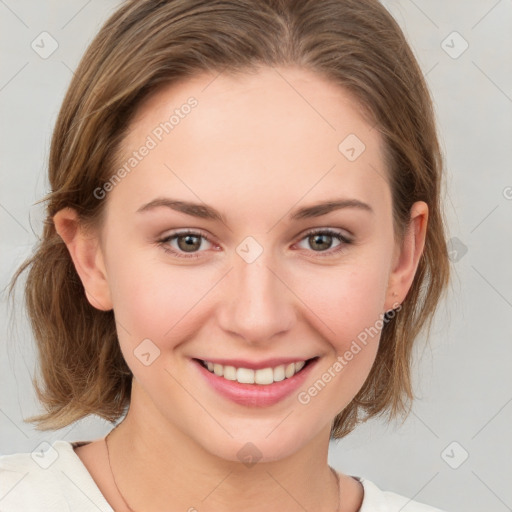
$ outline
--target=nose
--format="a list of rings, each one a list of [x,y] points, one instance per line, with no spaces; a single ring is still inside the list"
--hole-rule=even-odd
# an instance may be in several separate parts
[[[234,267],[224,281],[223,295],[226,299],[218,311],[218,316],[220,327],[231,334],[241,337],[247,343],[252,345],[270,343],[275,340],[276,336],[291,329],[296,319],[296,313],[293,293],[287,286],[285,277],[268,253],[264,251],[256,260],[249,263],[236,254],[234,258]]]

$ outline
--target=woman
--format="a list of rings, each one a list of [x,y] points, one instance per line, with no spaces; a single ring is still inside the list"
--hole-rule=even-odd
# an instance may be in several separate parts
[[[392,16],[375,0],[269,0],[261,1],[133,0],[123,3],[92,42],[75,73],[57,120],[51,147],[45,232],[36,253],[20,267],[12,282],[27,268],[26,300],[39,350],[42,380],[36,391],[47,412],[31,419],[44,429],[58,429],[92,413],[112,422],[125,417],[105,438],[77,443],[57,441],[45,451],[4,456],[0,460],[2,486],[8,491],[2,510],[155,510],[223,511],[238,510],[323,511],[438,510],[378,488],[372,481],[338,472],[327,465],[328,441],[348,435],[360,422],[385,412],[391,418],[408,411],[411,399],[410,360],[414,339],[429,324],[450,278],[440,195],[442,166],[430,96],[416,60]]]

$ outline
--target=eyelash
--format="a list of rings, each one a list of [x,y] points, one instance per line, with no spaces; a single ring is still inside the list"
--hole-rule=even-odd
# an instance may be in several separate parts
[[[168,244],[173,239],[183,236],[190,235],[204,239],[210,243],[213,243],[210,238],[199,232],[193,231],[184,231],[180,232],[177,232],[165,237],[157,242],[163,249],[164,251],[181,258],[191,259],[198,258],[201,252],[191,253],[188,255],[170,248]],[[344,249],[344,245],[343,244],[348,245],[352,243],[352,240],[338,232],[328,228],[323,228],[310,231],[303,236],[300,241],[319,234],[328,235],[333,237],[343,243],[341,244],[333,250],[321,251],[317,251],[320,258],[321,257],[326,257],[331,256]]]

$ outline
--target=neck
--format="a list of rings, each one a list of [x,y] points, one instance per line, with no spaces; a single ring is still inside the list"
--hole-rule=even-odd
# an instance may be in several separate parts
[[[338,483],[327,463],[330,429],[327,427],[311,441],[294,453],[278,460],[257,459],[263,454],[256,455],[255,449],[247,445],[242,460],[226,460],[211,453],[181,430],[157,414],[148,414],[147,407],[148,401],[133,400],[138,392],[134,384],[132,391],[132,401],[126,418],[110,433],[108,442],[112,471],[122,497],[134,511],[173,510],[179,511],[212,510],[218,512],[276,510],[291,512],[314,510],[318,512],[336,512],[339,500]]]

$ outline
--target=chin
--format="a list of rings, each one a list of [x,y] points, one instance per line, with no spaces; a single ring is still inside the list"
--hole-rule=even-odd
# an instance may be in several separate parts
[[[219,428],[215,434],[202,433],[199,443],[206,451],[221,459],[232,462],[238,462],[244,464],[248,467],[252,467],[256,462],[271,462],[281,460],[293,455],[310,443],[315,436],[321,434],[325,426],[317,425],[316,428],[312,425],[300,427],[298,423],[292,419],[293,413],[281,423],[273,418],[271,429],[268,422],[263,423],[252,421],[246,418],[242,423],[230,423],[229,431],[233,438]],[[245,428],[248,423],[252,423],[252,427]]]

